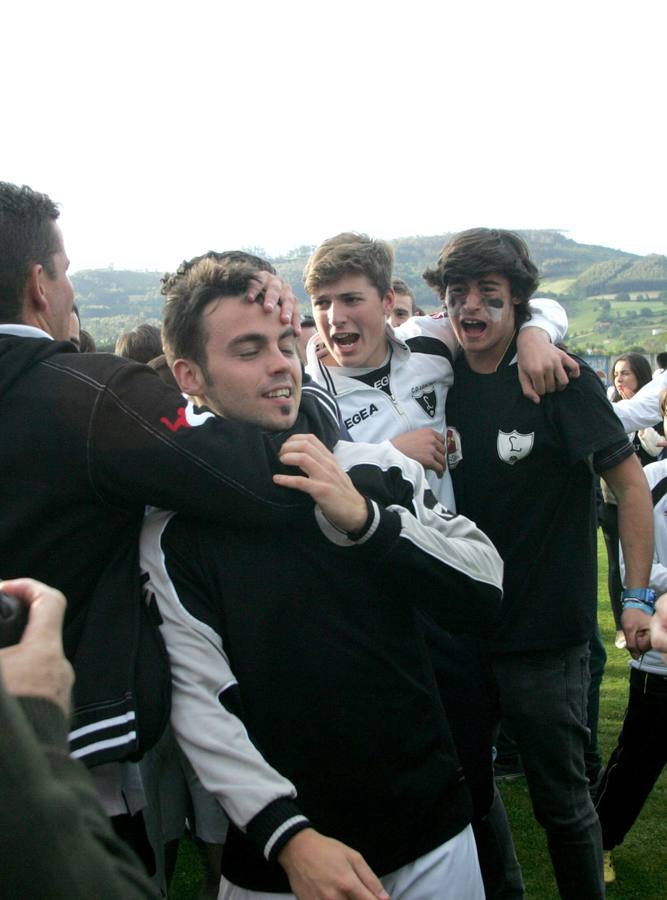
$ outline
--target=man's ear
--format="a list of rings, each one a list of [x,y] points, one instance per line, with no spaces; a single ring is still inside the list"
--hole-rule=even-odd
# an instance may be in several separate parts
[[[204,387],[206,383],[200,366],[191,360],[184,358],[177,358],[171,367],[174,377],[181,391],[193,397],[205,395]]]
[[[388,318],[394,306],[395,302],[395,293],[392,287],[387,292],[382,299],[382,301],[385,318]]]
[[[48,297],[45,286],[45,281],[48,276],[42,264],[33,264],[30,269],[26,283],[24,303],[29,307],[29,312],[33,312],[40,316],[49,309]]]

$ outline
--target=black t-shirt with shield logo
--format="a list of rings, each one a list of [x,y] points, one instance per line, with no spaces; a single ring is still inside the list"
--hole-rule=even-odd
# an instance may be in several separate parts
[[[494,542],[505,562],[503,614],[499,628],[485,646],[496,652],[555,650],[587,641],[596,627],[597,587],[597,556],[594,472],[599,474],[623,461],[634,452],[594,372],[580,359],[581,373],[564,391],[544,397],[538,406],[523,396],[515,362],[516,347],[513,342],[494,374],[477,374],[470,369],[462,353],[454,363],[455,379],[447,399],[447,450],[458,512],[474,520]]]

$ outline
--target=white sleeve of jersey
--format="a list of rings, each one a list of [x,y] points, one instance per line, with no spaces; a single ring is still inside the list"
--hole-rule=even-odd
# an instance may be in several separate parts
[[[173,512],[153,511],[145,519],[141,541],[141,569],[150,576],[146,589],[154,594],[162,620],[161,629],[168,651],[172,676],[172,704],[171,723],[177,739],[205,789],[215,796],[235,824],[243,830],[248,822],[275,799],[296,797],[296,788],[267,763],[251,741],[242,721],[223,706],[219,699],[225,690],[236,683],[220,635],[212,628],[189,613],[181,603],[166,568],[161,547],[161,534]]]
[[[498,590],[498,601],[502,592],[503,562],[491,540],[469,518],[449,512],[434,499],[422,465],[399,452],[389,441],[378,444],[340,442],[337,444],[334,452],[337,460],[343,469],[353,474],[355,466],[364,466],[377,469],[379,478],[388,477],[390,472],[400,473],[401,496],[385,508],[400,517],[399,545],[403,545],[405,558],[402,562],[414,575],[415,595],[419,596],[420,578],[433,591],[440,575],[446,580],[449,567],[472,581]],[[359,548],[381,533],[382,509],[373,501],[374,518],[366,535],[353,544]],[[326,532],[323,523],[318,521],[326,537],[340,544],[340,538]],[[388,549],[375,546],[373,553],[378,559],[380,553]],[[393,569],[391,565],[386,572],[391,580]]]
[[[628,432],[655,425],[662,420],[659,403],[660,394],[667,386],[667,372],[664,372],[649,382],[637,392],[635,396],[627,400],[621,400],[612,404],[614,411],[620,420],[624,428]]]
[[[394,330],[395,335],[401,340],[405,341],[415,337],[431,337],[439,340],[448,347],[453,357],[458,353],[459,345],[452,329],[450,319],[445,315],[440,313],[432,316],[414,316],[402,325]]]
[[[535,297],[529,301],[529,307],[531,314],[531,318],[521,326],[520,330],[527,327],[538,327],[545,331],[549,334],[552,343],[556,344],[564,339],[567,333],[568,325],[567,313],[561,304],[552,299]]]

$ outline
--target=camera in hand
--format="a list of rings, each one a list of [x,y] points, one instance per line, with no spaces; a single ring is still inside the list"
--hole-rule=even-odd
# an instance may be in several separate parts
[[[28,617],[28,606],[13,596],[0,592],[0,647],[10,646],[19,642],[25,628]]]

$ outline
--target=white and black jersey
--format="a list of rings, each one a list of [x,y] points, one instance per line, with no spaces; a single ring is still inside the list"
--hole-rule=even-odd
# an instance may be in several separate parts
[[[455,382],[447,402],[447,462],[454,482],[457,508],[476,522],[496,545],[505,563],[504,594],[502,624],[488,645],[494,651],[556,650],[588,641],[596,626],[597,589],[596,516],[594,478],[634,453],[595,373],[580,359],[581,373],[563,392],[547,395],[538,406],[523,396],[514,364],[510,364],[516,350],[512,344],[494,374],[473,373],[462,355],[455,363]]]
[[[444,435],[446,428],[445,408],[447,393],[454,379],[453,365],[459,346],[448,318],[440,313],[432,316],[414,317],[395,330],[388,324],[386,328],[390,357],[379,369],[373,370],[324,365],[317,355],[316,348],[320,338],[315,334],[307,346],[307,371],[315,381],[335,396],[350,438],[355,441],[377,442],[388,441],[412,430],[428,427]],[[567,318],[560,304],[546,298],[533,298],[530,305],[532,317],[523,327],[537,326],[546,331],[554,342],[563,339],[567,329]],[[454,494],[448,470],[439,478],[434,471],[427,471],[427,479],[435,496],[447,509],[454,509]]]
[[[305,512],[288,534],[272,528],[235,528],[157,512],[148,516],[142,538],[141,561],[148,593],[156,597],[173,673],[173,729],[203,784],[224,806],[233,822],[225,848],[222,873],[234,884],[251,890],[288,891],[286,877],[274,858],[293,832],[309,824],[359,850],[374,870],[385,874],[425,854],[462,830],[470,819],[470,804],[415,612],[422,608],[446,629],[481,629],[494,625],[499,610],[503,563],[490,542],[469,519],[448,513],[436,502],[425,481],[423,469],[390,446],[338,442],[335,457],[367,499],[369,516],[361,537],[354,540],[330,524],[318,508]]]

